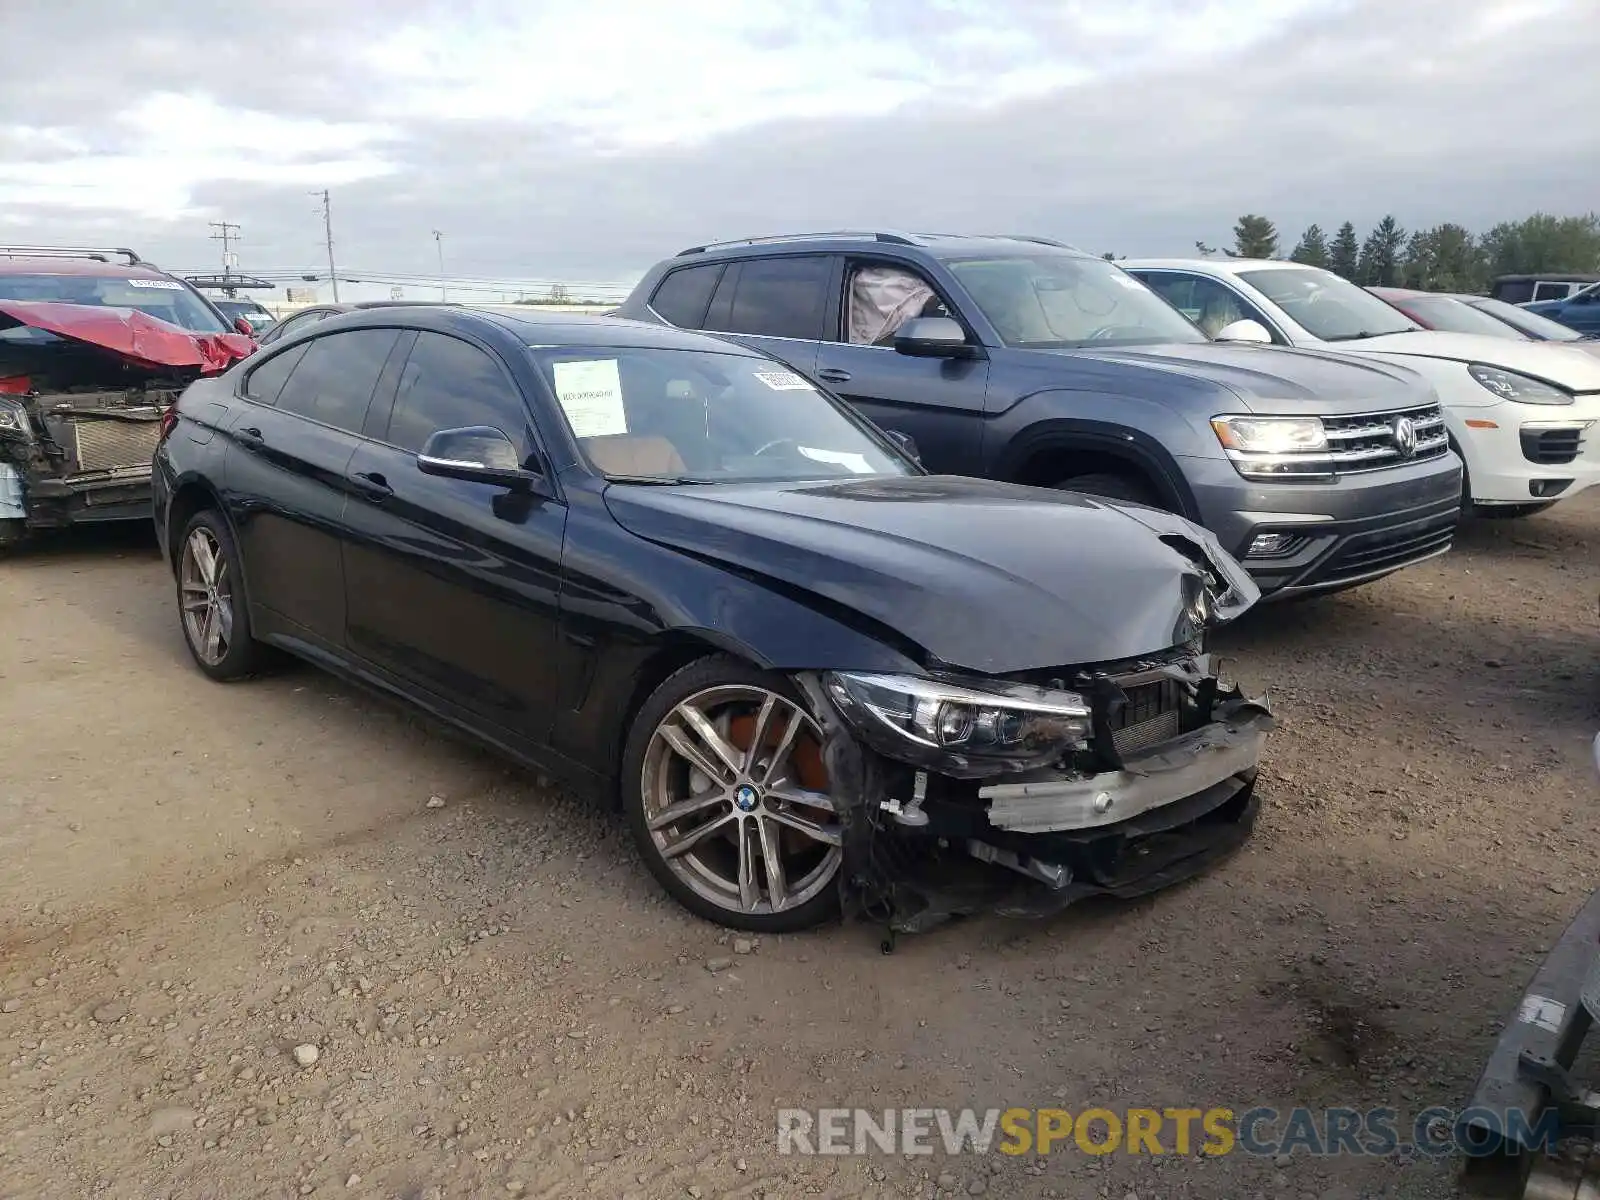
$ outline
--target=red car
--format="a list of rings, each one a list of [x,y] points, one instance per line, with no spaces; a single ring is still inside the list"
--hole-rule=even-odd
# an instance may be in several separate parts
[[[162,414],[187,384],[200,375],[218,373],[255,350],[256,342],[187,283],[153,266],[129,249],[0,246],[0,551],[18,543],[33,529],[112,520],[150,520],[150,468]]]

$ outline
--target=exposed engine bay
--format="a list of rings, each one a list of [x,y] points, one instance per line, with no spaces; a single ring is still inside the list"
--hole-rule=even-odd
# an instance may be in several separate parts
[[[101,521],[149,518],[151,463],[163,414],[192,379],[221,368],[248,354],[254,343],[236,335],[196,335],[142,314],[118,321],[116,313],[71,304],[0,304],[0,545],[18,540],[26,530]],[[81,330],[72,321],[73,308],[86,314]]]

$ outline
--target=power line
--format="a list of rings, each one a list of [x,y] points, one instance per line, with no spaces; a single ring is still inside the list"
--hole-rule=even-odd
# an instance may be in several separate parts
[[[320,194],[322,204],[329,278],[331,282],[333,301],[338,303],[338,281],[334,262],[333,239],[331,227],[331,202],[329,189],[323,189]],[[319,193],[312,192],[314,196]]]
[[[221,240],[222,246],[223,278],[229,278],[237,265],[237,257],[232,250],[232,242],[241,233],[239,224],[223,221],[214,221],[207,224],[219,232],[210,235],[211,240]],[[224,287],[224,294],[231,297],[236,295],[236,288]]]

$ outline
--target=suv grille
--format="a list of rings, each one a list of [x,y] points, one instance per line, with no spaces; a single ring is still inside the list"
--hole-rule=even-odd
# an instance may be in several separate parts
[[[1226,452],[1242,475],[1254,478],[1284,478],[1325,477],[1376,470],[1437,458],[1449,452],[1441,407],[1437,404],[1356,415],[1322,417],[1328,450],[1269,454],[1230,450]]]
[[[1459,515],[1453,511],[1387,529],[1352,536],[1335,552],[1317,575],[1318,584],[1357,579],[1378,572],[1393,569],[1442,553],[1451,547]]]

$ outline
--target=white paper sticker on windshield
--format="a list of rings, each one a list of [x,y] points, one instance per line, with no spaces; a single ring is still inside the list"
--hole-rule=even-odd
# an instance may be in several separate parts
[[[559,401],[576,437],[583,438],[624,434],[628,432],[617,360],[557,361],[553,366],[554,382]]]
[[[783,391],[792,390],[815,390],[814,386],[796,373],[784,371],[755,372],[755,378],[773,390]]]
[[[845,452],[797,446],[799,453],[813,461],[845,467],[854,474],[874,474],[873,469],[864,455],[856,452]]]
[[[184,290],[182,284],[173,280],[137,278],[130,278],[123,281],[134,288],[142,288],[179,291]]]

